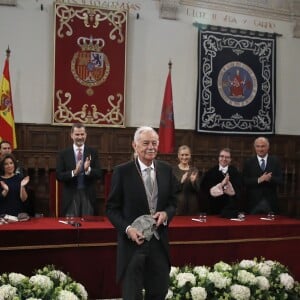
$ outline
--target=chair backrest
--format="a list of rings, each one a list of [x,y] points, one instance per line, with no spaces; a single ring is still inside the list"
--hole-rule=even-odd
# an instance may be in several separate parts
[[[111,185],[112,171],[107,171],[104,176],[104,198],[105,204],[108,198],[109,192],[110,194]]]
[[[61,216],[60,206],[61,192],[61,187],[62,189],[60,182],[57,181],[56,176],[56,172],[54,171],[50,171],[49,174],[49,194],[50,198],[49,203],[49,212],[50,216],[54,217],[58,217]]]
[[[54,171],[50,171],[49,174],[49,199],[50,197],[49,204],[49,215],[52,217],[60,217],[61,215],[61,201],[62,189],[62,185],[56,178],[56,172]],[[104,202],[106,203],[108,196],[110,192],[111,186],[112,171],[107,171],[104,176]]]

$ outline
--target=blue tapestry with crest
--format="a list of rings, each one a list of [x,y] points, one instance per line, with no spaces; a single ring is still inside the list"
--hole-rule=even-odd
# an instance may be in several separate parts
[[[197,132],[216,133],[245,134],[275,134],[276,74],[276,34],[249,31],[229,28],[210,26],[204,26],[200,24],[195,25],[199,27],[198,32],[198,81],[196,127]]]

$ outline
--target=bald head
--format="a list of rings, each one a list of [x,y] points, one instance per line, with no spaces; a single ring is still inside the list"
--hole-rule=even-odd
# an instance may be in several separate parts
[[[256,154],[260,157],[265,157],[268,153],[270,145],[268,139],[264,137],[259,137],[255,139],[254,143],[254,147]]]

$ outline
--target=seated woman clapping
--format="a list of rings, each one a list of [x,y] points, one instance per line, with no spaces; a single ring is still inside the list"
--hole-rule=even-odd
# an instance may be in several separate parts
[[[28,196],[26,189],[26,186],[30,180],[29,175],[23,178],[18,174],[16,174],[16,169],[17,163],[15,157],[11,154],[6,154],[2,159],[0,163],[0,215],[5,214],[16,216],[20,213],[25,212],[24,206],[24,202],[27,200]]]

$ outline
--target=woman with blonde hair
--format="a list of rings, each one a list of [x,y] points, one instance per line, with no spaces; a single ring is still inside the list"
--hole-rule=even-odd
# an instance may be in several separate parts
[[[199,213],[199,194],[200,186],[199,173],[197,168],[191,166],[191,151],[190,147],[186,145],[183,145],[178,148],[178,156],[179,164],[173,167],[173,173],[177,179],[180,192],[178,193],[177,204],[177,215],[195,215]]]

